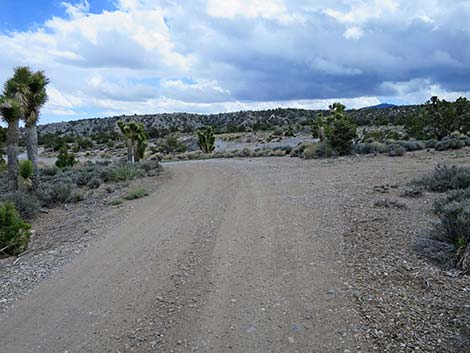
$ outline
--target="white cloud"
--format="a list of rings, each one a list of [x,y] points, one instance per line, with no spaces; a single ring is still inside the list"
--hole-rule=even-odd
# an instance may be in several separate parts
[[[346,39],[351,40],[356,40],[361,38],[364,34],[363,30],[360,28],[356,26],[351,26],[353,27],[350,27],[345,31],[343,35]]]
[[[86,0],[81,0],[81,1],[74,4],[72,3],[66,2],[62,2],[61,5],[66,8],[66,13],[71,17],[73,18],[80,17],[84,16],[89,10],[90,9],[89,2]]]
[[[222,1],[218,0],[207,0],[207,12],[210,16],[222,18],[227,18],[244,17],[252,19],[255,18],[260,17],[268,19],[274,19],[286,23],[295,18],[294,15],[288,13],[284,1],[280,0],[226,0]]]
[[[451,101],[455,100],[460,97],[470,97],[470,89],[467,91],[449,91],[442,87],[438,84],[434,83],[427,79],[414,79],[409,81],[391,82],[385,82],[382,84],[383,88],[394,93],[395,96],[400,97],[400,100],[413,104],[421,104],[428,100],[433,96],[437,96],[443,99]]]
[[[359,1],[351,1],[350,9],[346,11],[343,11],[330,8],[325,8],[324,13],[332,17],[342,23],[351,24],[359,24],[388,15],[391,13],[395,13],[399,8],[399,3],[395,0],[378,0],[372,1],[368,0],[364,1]]]
[[[469,92],[470,75],[467,70],[470,54],[463,43],[470,40],[468,21],[470,5],[464,0],[443,3],[436,0],[351,0],[330,0],[326,2],[271,0],[197,0],[185,2],[170,0],[114,0],[116,8],[92,14],[88,2],[68,0],[62,16],[51,18],[41,26],[26,31],[0,32],[0,81],[6,81],[15,65],[28,65],[37,70],[44,70],[51,80],[48,102],[43,114],[52,119],[83,116],[85,112],[107,112],[144,113],[171,111],[211,112],[284,106],[305,107],[325,107],[330,101],[341,100],[351,107],[378,104],[376,96],[403,97],[403,103],[423,102],[433,94],[454,97]]]

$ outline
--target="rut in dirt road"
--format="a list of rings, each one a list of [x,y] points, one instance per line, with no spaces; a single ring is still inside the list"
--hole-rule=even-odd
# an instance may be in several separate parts
[[[199,352],[332,352],[357,349],[353,338],[360,320],[341,290],[347,283],[347,278],[343,278],[342,237],[347,227],[343,206],[347,201],[338,181],[330,179],[331,174],[318,170],[312,178],[312,171],[300,164],[284,160],[277,162],[268,159],[253,161],[210,161],[169,165],[172,176],[157,192],[136,203],[125,225],[117,227],[89,250],[64,267],[61,273],[51,277],[20,301],[0,321],[1,353],[22,352]]]

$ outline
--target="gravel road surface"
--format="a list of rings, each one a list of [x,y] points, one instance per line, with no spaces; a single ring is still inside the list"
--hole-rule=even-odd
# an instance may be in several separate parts
[[[359,321],[358,316],[340,289],[348,279],[343,277],[342,235],[346,231],[343,192],[329,172],[315,174],[300,161],[289,159],[260,159],[253,160],[192,162],[166,165],[172,177],[149,197],[135,202],[126,222],[115,227],[92,247],[64,266],[60,272],[49,277],[2,316],[0,322],[1,353],[54,352],[254,352],[344,352],[356,350],[354,337]]]

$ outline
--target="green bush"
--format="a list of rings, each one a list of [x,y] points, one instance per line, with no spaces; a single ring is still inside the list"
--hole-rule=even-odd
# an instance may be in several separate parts
[[[137,188],[132,190],[126,193],[123,197],[123,199],[128,200],[133,200],[144,197],[149,195],[148,191],[144,188],[143,187],[139,187]]]
[[[354,137],[356,138],[356,126],[353,122],[352,119],[344,115],[343,117],[335,119],[331,125],[331,129],[329,133],[329,139],[331,146],[339,155],[346,155],[350,153]]]
[[[24,160],[19,163],[19,175],[24,179],[31,179],[33,175],[33,165],[31,161],[29,160]]]
[[[11,255],[17,255],[26,250],[29,241],[30,233],[30,225],[23,221],[20,217],[13,204],[9,202],[0,204],[0,245],[1,253]]]
[[[65,145],[60,148],[60,152],[59,153],[58,158],[55,164],[58,168],[64,168],[75,165],[77,162],[75,158],[75,154],[71,153],[68,152],[68,147]]]
[[[8,193],[2,196],[0,199],[1,202],[9,202],[15,205],[16,210],[20,213],[21,217],[29,219],[35,216],[40,210],[40,203],[37,197],[31,193],[19,190],[13,193]]]
[[[114,198],[116,199],[112,199],[106,203],[112,206],[116,206],[121,205],[124,201],[123,199],[119,198]]]
[[[156,146],[152,149],[154,153],[158,152],[167,154],[172,153],[183,153],[187,151],[187,146],[179,140],[179,133],[172,133],[163,138],[158,140]]]

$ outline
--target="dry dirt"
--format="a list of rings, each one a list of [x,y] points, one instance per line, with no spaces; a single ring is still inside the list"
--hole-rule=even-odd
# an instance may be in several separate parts
[[[460,317],[468,317],[470,308],[468,276],[453,277],[416,254],[413,249],[414,239],[430,225],[430,203],[435,195],[425,195],[420,199],[404,199],[399,196],[400,187],[412,178],[432,169],[439,161],[468,162],[468,149],[462,155],[417,153],[400,158],[380,157],[345,158],[321,161],[305,161],[294,158],[268,158],[237,160],[215,160],[166,164],[169,177],[149,197],[126,204],[120,222],[102,229],[101,237],[0,315],[1,353],[20,352],[100,352],[320,352],[419,351],[426,352],[465,351],[469,328]],[[381,209],[373,205],[385,197],[403,202],[404,208]]]

